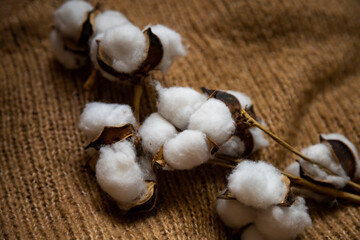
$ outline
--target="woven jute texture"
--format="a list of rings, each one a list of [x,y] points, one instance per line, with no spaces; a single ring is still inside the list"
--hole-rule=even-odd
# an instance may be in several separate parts
[[[214,210],[214,204],[217,194],[225,187],[228,170],[208,165],[189,171],[164,172],[159,174],[159,196],[157,206],[151,213],[135,216],[124,216],[120,214],[115,204],[97,185],[94,174],[85,164],[89,156],[84,150],[87,140],[77,127],[80,114],[86,102],[82,85],[90,73],[90,66],[74,71],[67,70],[55,61],[49,47],[48,37],[51,29],[53,10],[60,6],[61,2],[40,0],[26,1],[7,1],[2,1],[0,13],[0,149],[0,238],[10,239],[226,239],[232,234],[220,221]],[[257,114],[265,121],[269,128],[298,148],[317,143],[319,133],[339,132],[345,134],[360,150],[360,2],[356,0],[281,0],[209,1],[171,0],[162,1],[116,0],[101,1],[103,7],[121,11],[135,24],[141,28],[149,24],[162,23],[178,31],[189,47],[187,56],[175,62],[165,77],[159,79],[164,86],[172,85],[236,90],[248,94],[253,100]],[[359,207],[336,200],[332,205],[309,204],[313,224],[301,235],[299,239],[357,239],[360,235]],[[91,100],[131,104],[133,96],[131,84],[114,84],[100,78],[91,96]],[[282,169],[297,158],[271,141],[270,146],[250,158],[267,160]],[[142,118],[156,110],[153,88],[148,87],[141,104]]]

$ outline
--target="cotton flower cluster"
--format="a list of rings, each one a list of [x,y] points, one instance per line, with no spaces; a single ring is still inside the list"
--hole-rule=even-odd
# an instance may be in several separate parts
[[[234,196],[228,197],[219,197],[217,200],[216,208],[221,220],[229,227],[238,230],[244,228],[241,234],[241,239],[268,239],[270,240],[293,239],[304,230],[307,226],[311,225],[311,219],[308,214],[304,199],[297,196],[291,206],[283,206],[279,205],[287,196],[289,192],[289,187],[284,178],[278,170],[270,164],[264,162],[242,161],[234,170],[228,178],[228,190]]]
[[[329,134],[320,134],[321,143],[317,144],[308,147],[302,150],[303,154],[324,168],[330,170],[334,175],[328,173],[316,165],[308,162],[301,158],[296,162],[292,163],[286,170],[288,172],[296,176],[301,176],[313,182],[320,182],[329,184],[339,189],[344,188],[347,180],[359,179],[360,175],[360,161],[358,153],[354,145],[343,135],[336,133]],[[302,190],[299,192],[304,195],[320,201],[329,200],[329,198],[324,198],[307,190]]]
[[[134,25],[122,14],[116,11],[108,10],[102,12],[96,7],[94,8],[90,3],[80,0],[74,0],[72,1],[67,1],[54,12],[54,17],[55,27],[51,34],[51,45],[56,58],[66,67],[72,69],[83,66],[87,60],[90,51],[90,58],[95,68],[106,78],[110,80],[117,80],[123,78],[128,78],[134,75],[144,74],[153,69],[158,69],[166,74],[174,59],[186,55],[186,50],[182,43],[182,38],[177,32],[165,26],[160,24],[152,26],[148,26],[142,31]]]
[[[156,84],[156,88],[158,95],[158,112],[151,115],[147,118],[139,129],[139,133],[142,138],[142,147],[152,157],[162,148],[164,159],[167,165],[167,169],[190,169],[199,165],[205,162],[212,157],[211,151],[214,144],[220,147],[221,153],[239,157],[245,152],[245,143],[240,139],[242,133],[236,133],[237,126],[227,105],[221,100],[214,98],[209,98],[207,94],[202,94],[188,87],[177,87],[163,88],[160,84]],[[254,145],[250,152],[266,146],[269,144],[261,132],[251,129],[250,132]],[[252,106],[250,99],[244,94],[237,92],[232,92],[242,106]]]
[[[135,145],[130,137],[124,140],[115,142],[109,145],[101,145],[99,151],[99,157],[96,164],[95,170],[96,174],[96,178],[101,188],[113,198],[117,202],[120,209],[128,210],[142,202],[151,198],[153,189],[149,188],[149,184],[153,184],[155,180],[154,174],[151,168],[150,162],[138,153]],[[129,106],[125,105],[94,102],[87,104],[80,118],[80,122],[79,126],[87,136],[92,137],[99,135],[102,129],[107,126],[116,127],[128,124],[136,124],[134,116]]]

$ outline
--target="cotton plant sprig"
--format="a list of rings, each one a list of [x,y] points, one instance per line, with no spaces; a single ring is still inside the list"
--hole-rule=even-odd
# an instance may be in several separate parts
[[[290,187],[290,180],[277,169],[273,166],[262,161],[257,162],[245,160],[238,164],[228,178],[228,188],[217,198],[216,205],[216,209],[221,219],[227,226],[240,232],[241,239],[245,240],[250,239],[263,239],[272,240],[293,239],[304,230],[307,226],[311,225],[311,220],[305,202],[303,198],[292,195]]]
[[[176,169],[190,169],[206,162],[210,161],[229,161],[217,156],[228,156],[231,161],[240,157],[245,156],[258,149],[266,147],[268,144],[261,131],[247,128],[245,125],[240,126],[236,119],[237,114],[243,106],[249,109],[254,109],[249,97],[242,93],[229,91],[215,91],[204,89],[205,94],[201,94],[193,89],[186,87],[176,87],[164,88],[157,82],[156,87],[158,94],[158,112],[149,116],[139,128],[139,133],[142,138],[142,144],[144,151],[153,157],[153,165],[157,166],[165,170]]]
[[[317,162],[302,153],[289,144],[279,137],[273,133],[251,116],[247,111],[243,109],[241,112],[241,120],[244,124],[249,126],[250,127],[256,127],[260,129],[282,146],[297,155],[302,159],[307,162],[317,166],[328,175],[337,176],[337,174],[330,169],[325,166],[321,165],[321,162]],[[360,185],[357,183],[349,179],[345,179],[346,185],[346,189],[350,189],[355,192],[360,194]]]
[[[55,28],[51,35],[51,44],[57,59],[64,65],[69,68],[76,68],[84,65],[89,55],[93,66],[92,72],[84,85],[87,95],[89,99],[89,92],[94,85],[98,72],[107,79],[113,81],[126,81],[131,82],[134,86],[134,109],[136,118],[139,122],[139,113],[140,101],[143,89],[142,85],[146,78],[152,70],[160,70],[164,75],[168,70],[174,60],[178,57],[186,55],[186,50],[182,42],[181,36],[173,30],[161,24],[148,26],[142,31],[128,20],[125,16],[118,12],[109,10],[101,12],[98,7],[93,8],[89,3],[79,0],[66,2],[54,12]]]

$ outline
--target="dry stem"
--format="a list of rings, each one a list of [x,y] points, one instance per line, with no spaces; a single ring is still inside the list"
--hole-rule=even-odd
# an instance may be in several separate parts
[[[83,85],[83,89],[85,90],[85,97],[87,102],[89,101],[90,97],[90,92],[93,88],[96,82],[97,76],[97,70],[94,68],[93,67],[90,75],[86,81]]]

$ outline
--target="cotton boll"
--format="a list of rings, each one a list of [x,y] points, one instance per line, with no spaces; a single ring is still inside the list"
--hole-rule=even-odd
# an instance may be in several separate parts
[[[262,161],[257,162],[249,161],[243,161],[236,167],[228,178],[228,187],[231,193],[235,195],[236,199],[246,205],[257,208],[266,208],[272,205],[280,203],[285,197],[288,190],[286,184],[282,180],[282,176],[279,170],[273,166]]]
[[[217,199],[216,202],[216,209],[219,216],[222,221],[227,226],[233,229],[239,229],[250,223],[254,221],[256,216],[256,210],[243,204],[236,200],[221,199]]]
[[[152,32],[157,36],[158,36],[160,40],[163,47],[163,57],[158,67],[157,68],[161,70],[164,73],[166,73],[170,67],[173,61],[176,57],[184,56],[186,55],[186,51],[183,45],[182,44],[182,39],[180,35],[181,34],[179,34],[173,30],[163,25],[159,24],[151,27]]]
[[[177,135],[176,137],[171,139],[165,143],[163,151],[165,162],[173,168],[181,170],[184,169],[190,169],[199,165],[205,162],[210,158],[209,147],[207,141],[206,135],[200,131],[192,130],[185,130]]]
[[[233,134],[235,130],[235,124],[232,118],[231,113],[229,109],[222,101],[215,99],[211,98],[201,105],[199,109],[191,115],[188,128],[195,130],[199,130],[203,132],[215,142],[219,145],[221,145],[227,141]]]
[[[114,104],[110,104],[98,102],[87,103],[80,118],[79,128],[89,137],[93,138],[97,136],[102,130],[106,126],[121,126],[125,124],[131,124],[136,126],[136,120],[131,109],[128,105]]]
[[[241,240],[265,240],[265,239],[261,234],[256,225],[253,224],[251,225],[242,231],[241,238]]]
[[[98,33],[103,33],[109,29],[110,29],[117,26],[125,24],[131,24],[127,18],[124,15],[117,11],[109,10],[107,10],[96,16],[94,20],[95,30],[95,35],[100,34]]]
[[[176,136],[177,132],[176,128],[158,113],[153,113],[144,121],[139,130],[139,133],[142,139],[142,146],[144,150],[149,152],[153,157],[159,149],[167,140],[172,138]]]
[[[218,152],[216,153],[234,157],[240,157],[243,153],[245,151],[245,147],[244,142],[241,141],[239,137],[235,136],[228,141],[221,145]]]
[[[101,147],[100,152],[99,159],[96,165],[96,177],[100,187],[119,203],[120,206],[124,206],[124,208],[129,205],[137,198],[146,192],[146,188],[143,173],[136,161],[136,154],[134,145],[128,141],[121,141],[109,146]]]
[[[146,55],[147,43],[146,39],[144,35],[140,29],[131,24],[125,24],[120,26],[112,28],[105,32],[101,42],[104,51],[109,57],[113,59],[112,67],[119,72],[130,73],[138,69],[143,61]]]
[[[302,150],[302,154],[308,157],[315,162],[325,167],[338,175],[338,176],[329,175],[318,167],[318,166],[313,164],[306,161],[301,158],[299,161],[305,172],[312,176],[316,177],[317,179],[321,179],[326,180],[338,188],[343,188],[346,184],[346,179],[349,179],[346,174],[341,165],[336,162],[328,146],[324,144],[320,143],[320,144],[313,145],[309,147]]]
[[[160,84],[156,84],[156,88],[158,95],[158,111],[162,116],[173,124],[178,128],[182,130],[186,129],[189,121],[190,116],[205,102],[207,98],[193,89],[188,87],[180,87],[162,88]]]
[[[72,1],[68,1],[61,5],[58,9],[54,11],[54,18],[55,26],[61,34],[61,35],[75,40],[80,33],[81,27],[84,21],[86,20],[88,12],[92,10],[93,8],[91,4],[85,1],[77,0]]]
[[[259,214],[255,222],[258,229],[265,237],[266,239],[281,240],[289,239],[293,239],[299,234],[308,226],[312,223],[311,219],[307,211],[307,207],[303,198],[297,197],[295,202],[292,206],[288,207],[284,207],[274,206],[270,208],[265,210]]]
[[[65,50],[63,41],[57,30],[53,30],[51,31],[50,40],[50,44],[56,59],[64,66],[69,69],[76,69],[86,64],[87,58],[81,55],[75,54],[70,51]]]
[[[251,100],[250,97],[249,97],[245,94],[240,92],[234,91],[226,91],[227,93],[231,94],[237,98],[241,105],[241,107],[245,109],[247,107],[249,107],[253,105]]]
[[[332,133],[330,134],[321,134],[321,136],[323,139],[330,140],[337,140],[342,142],[347,146],[349,147],[355,158],[356,166],[355,175],[354,173],[355,178],[360,178],[360,160],[358,152],[354,144],[350,141],[344,136],[338,133]]]
[[[269,144],[268,140],[265,137],[261,129],[254,127],[255,128],[250,128],[249,130],[252,135],[254,142],[254,144],[252,152],[254,152],[260,149],[267,147]]]

